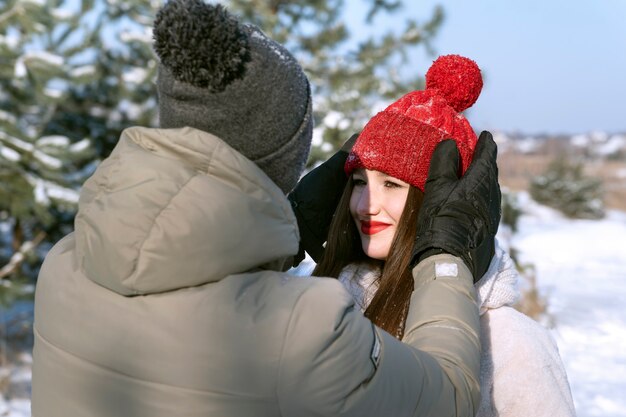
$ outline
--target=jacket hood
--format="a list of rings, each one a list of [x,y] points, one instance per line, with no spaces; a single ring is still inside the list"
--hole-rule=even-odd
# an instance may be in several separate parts
[[[273,262],[277,263],[297,253],[299,238],[296,220],[287,198],[260,168],[214,135],[192,128],[170,129],[153,129],[134,127],[125,130],[110,157],[103,161],[82,189],[75,224],[77,265],[89,279],[116,292],[126,295],[156,293],[214,282],[232,274],[248,271]]]

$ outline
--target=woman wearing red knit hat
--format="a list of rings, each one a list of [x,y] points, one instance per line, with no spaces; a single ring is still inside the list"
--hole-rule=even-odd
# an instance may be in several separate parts
[[[424,306],[409,304],[414,285],[411,269],[417,261],[439,251],[454,254],[462,259],[473,275],[481,318],[481,400],[477,416],[511,417],[526,415],[537,417],[574,416],[575,412],[566,374],[555,343],[548,331],[531,319],[511,307],[519,297],[517,286],[518,273],[509,255],[498,246],[495,236],[500,218],[500,212],[486,212],[468,200],[451,210],[441,209],[440,202],[457,194],[492,200],[500,198],[499,189],[490,188],[477,173],[485,168],[482,155],[496,150],[490,134],[484,131],[478,139],[468,121],[461,113],[475,102],[483,87],[479,68],[472,60],[456,55],[447,55],[437,59],[426,74],[426,90],[408,93],[372,118],[358,137],[347,158],[344,167],[348,180],[335,212],[324,251],[312,275],[337,277],[353,296],[356,303],[374,323],[399,339],[411,338],[411,329],[404,328],[407,318]],[[457,158],[458,172],[447,173],[448,177],[462,177],[458,187],[451,189],[443,183],[427,181],[429,170],[437,169],[436,158]],[[446,333],[464,330],[439,326],[435,331],[438,337],[446,337]],[[471,223],[485,225],[488,233],[477,236]],[[450,265],[436,263],[435,267],[450,275]],[[423,199],[427,188],[430,192],[429,200]]]

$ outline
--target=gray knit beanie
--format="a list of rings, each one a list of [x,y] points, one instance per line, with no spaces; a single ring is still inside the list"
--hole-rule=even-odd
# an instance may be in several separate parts
[[[220,5],[209,5],[200,0],[171,0],[159,10],[154,23],[154,48],[160,59],[157,83],[159,97],[160,127],[165,128],[192,127],[214,134],[255,163],[286,193],[296,185],[308,157],[313,128],[310,88],[308,81],[299,64],[283,46],[270,39],[254,26],[241,24]]]

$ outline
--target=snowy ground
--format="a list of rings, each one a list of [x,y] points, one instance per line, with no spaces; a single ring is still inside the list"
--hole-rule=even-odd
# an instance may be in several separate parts
[[[554,211],[528,201],[523,205],[528,214],[520,218],[519,229],[511,244],[520,251],[521,261],[532,262],[536,268],[538,286],[549,302],[549,311],[554,321],[553,334],[556,340],[567,371],[578,416],[583,417],[601,416],[606,417],[622,417],[626,415],[626,212],[611,212],[603,221],[570,220],[564,219]]]
[[[533,202],[525,195],[521,195],[520,200],[525,213],[519,220],[519,229],[510,242],[518,250],[521,261],[535,265],[539,289],[548,300],[548,312],[554,326],[552,330],[559,347],[569,378],[578,417],[626,417],[626,212],[612,212],[602,221],[572,220],[565,219],[554,211]],[[0,394],[0,417],[30,417],[28,398],[3,399]],[[18,386],[30,378],[29,355],[24,353],[20,367],[0,368],[0,377],[10,372]]]

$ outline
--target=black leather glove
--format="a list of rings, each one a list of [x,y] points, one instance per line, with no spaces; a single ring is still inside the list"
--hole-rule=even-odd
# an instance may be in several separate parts
[[[425,188],[424,200],[418,216],[417,234],[413,254],[413,265],[435,253],[447,253],[460,257],[472,272],[475,282],[479,280],[487,270],[495,250],[495,237],[501,217],[501,194],[498,182],[498,171],[496,161],[497,147],[490,133],[484,130],[480,135],[475,151],[472,163],[462,178],[458,178],[459,155],[455,142],[448,139],[438,144],[433,155]]]
[[[354,134],[344,143],[341,149],[325,162],[308,173],[300,180],[294,189],[288,196],[297,219],[300,235],[300,249],[294,260],[293,266],[297,266],[305,258],[305,250],[317,263],[323,252],[323,244],[326,242],[330,224],[340,198],[348,179],[344,172],[345,161],[359,134]]]

